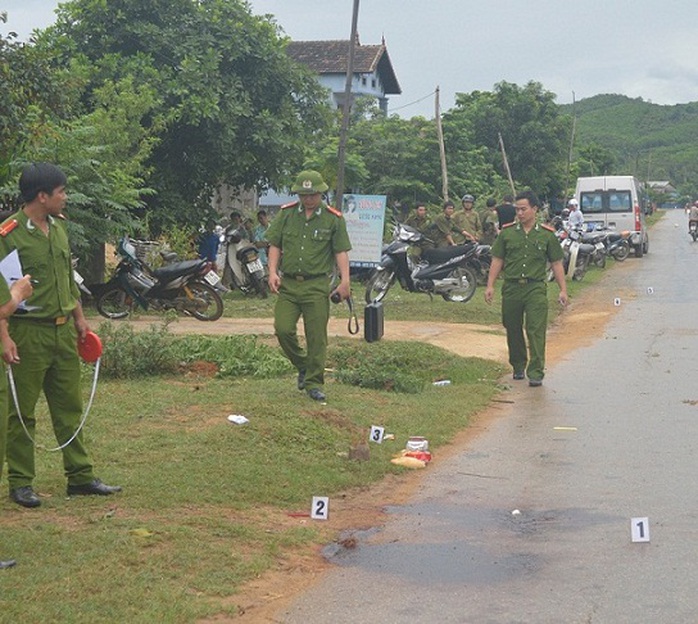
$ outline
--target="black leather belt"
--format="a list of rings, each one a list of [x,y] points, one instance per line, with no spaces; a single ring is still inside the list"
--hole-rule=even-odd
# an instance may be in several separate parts
[[[19,315],[14,314],[12,318],[20,320],[35,322],[35,323],[48,324],[58,326],[63,325],[67,323],[70,317],[68,316],[63,316],[52,318],[42,318]]]

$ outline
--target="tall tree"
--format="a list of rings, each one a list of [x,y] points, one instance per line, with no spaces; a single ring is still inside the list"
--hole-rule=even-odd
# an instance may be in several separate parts
[[[503,137],[512,174],[519,185],[530,187],[544,196],[554,197],[560,190],[563,184],[572,119],[561,114],[553,93],[545,90],[539,82],[529,82],[523,87],[505,82],[499,82],[492,92],[474,92],[470,94],[458,94],[455,107],[446,116],[453,125],[463,124],[470,129],[469,137],[474,145],[486,148],[489,162],[498,171],[503,173],[502,161],[498,138],[499,132]],[[468,146],[452,145],[451,150],[459,150]]]
[[[147,83],[160,94],[161,103],[145,121],[160,139],[148,161],[153,173],[149,181],[158,194],[147,200],[154,224],[198,219],[194,208],[207,206],[213,188],[220,183],[250,187],[282,182],[304,161],[306,144],[325,126],[328,110],[325,95],[313,76],[292,62],[285,52],[285,43],[276,24],[268,17],[254,16],[244,0],[72,0],[60,5],[57,23],[43,34],[38,43],[52,50],[64,64],[77,55],[86,59],[92,67],[91,86],[96,89],[105,81],[131,76],[136,84]],[[84,104],[90,108],[89,90]]]

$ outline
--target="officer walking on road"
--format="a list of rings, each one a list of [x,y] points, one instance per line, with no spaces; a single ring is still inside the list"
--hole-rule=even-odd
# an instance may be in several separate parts
[[[491,304],[496,279],[502,271],[505,280],[502,289],[502,322],[506,329],[510,363],[513,368],[513,379],[521,380],[528,376],[530,386],[541,386],[544,375],[545,361],[545,349],[548,309],[546,275],[548,261],[560,290],[559,303],[564,306],[568,300],[563,265],[563,252],[552,227],[537,223],[537,213],[540,203],[536,195],[530,191],[525,191],[516,196],[517,222],[505,226],[497,237],[492,248],[492,260],[485,295],[486,302]],[[524,327],[528,341],[528,354],[524,337]]]
[[[19,181],[24,207],[0,225],[0,258],[17,249],[22,267],[34,279],[34,292],[27,302],[27,310],[0,321],[0,335],[4,361],[12,366],[21,416],[30,435],[34,438],[36,405],[40,392],[44,391],[56,438],[61,445],[72,437],[78,428],[83,412],[77,339],[84,339],[89,328],[84,316],[79,298],[79,291],[74,281],[69,244],[62,213],[66,203],[66,176],[57,166],[47,163],[35,163],[24,168]],[[8,476],[11,500],[25,507],[38,507],[42,503],[31,487],[35,476],[34,445],[25,432],[15,406],[10,403],[7,444]],[[108,486],[94,476],[92,462],[80,433],[62,450],[68,495],[109,495],[122,489],[118,486]]]
[[[305,389],[310,398],[317,401],[326,401],[326,396],[323,390],[327,343],[327,327],[329,319],[330,274],[336,262],[340,275],[340,283],[335,290],[341,301],[350,297],[350,277],[348,252],[351,248],[345,222],[340,211],[327,205],[321,195],[329,189],[319,172],[311,170],[300,172],[291,190],[299,196],[299,201],[284,206],[267,230],[269,282],[270,290],[278,295],[275,307],[275,332],[282,349],[298,371],[297,385],[300,390]],[[307,348],[302,350],[297,337],[297,322],[302,315]]]

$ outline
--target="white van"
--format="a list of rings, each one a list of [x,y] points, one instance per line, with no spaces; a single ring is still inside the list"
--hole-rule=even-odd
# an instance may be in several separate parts
[[[620,232],[627,230],[631,232],[630,242],[634,249],[636,257],[642,257],[649,249],[649,240],[645,220],[645,198],[643,197],[639,181],[634,176],[598,176],[596,177],[581,177],[577,179],[575,195],[584,217],[584,222],[588,229],[599,227],[608,227]]]

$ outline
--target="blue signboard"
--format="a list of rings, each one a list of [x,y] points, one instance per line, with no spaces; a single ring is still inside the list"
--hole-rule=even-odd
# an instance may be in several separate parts
[[[376,266],[380,263],[383,240],[384,223],[386,207],[386,195],[344,195],[342,211],[344,215],[352,247],[349,254],[351,267],[369,267]]]

